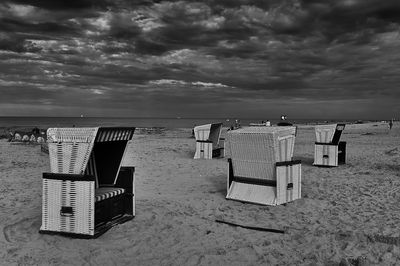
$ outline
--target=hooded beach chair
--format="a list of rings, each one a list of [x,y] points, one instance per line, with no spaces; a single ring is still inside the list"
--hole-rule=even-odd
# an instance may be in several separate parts
[[[316,137],[314,157],[314,165],[319,166],[337,166],[340,164],[345,164],[346,156],[346,142],[339,142],[342,132],[345,128],[345,124],[333,124],[331,125],[319,125],[315,126],[315,131]]]
[[[229,199],[265,205],[277,205],[289,202],[301,198],[301,161],[297,160],[292,160],[295,140],[296,127],[263,127],[248,127],[228,132],[226,139],[226,145],[228,148],[228,162],[227,199]]]
[[[213,157],[217,157],[221,156],[221,151],[223,148],[220,144],[220,138],[222,127],[222,123],[216,123],[212,124],[208,124],[194,127],[194,133],[196,141],[196,149],[194,159],[212,159]]]
[[[49,128],[47,134],[51,173],[43,173],[42,222],[40,233],[59,233],[79,237],[90,238],[99,236],[114,225],[127,221],[133,218],[135,214],[135,190],[134,167],[121,167],[121,162],[127,146],[128,141],[132,139],[134,128]]]

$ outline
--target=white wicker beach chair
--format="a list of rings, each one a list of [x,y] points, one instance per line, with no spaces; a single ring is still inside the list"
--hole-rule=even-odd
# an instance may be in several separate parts
[[[301,198],[301,160],[292,161],[295,139],[296,127],[263,127],[248,127],[228,132],[226,139],[226,145],[229,150],[227,190],[227,199],[237,200],[245,202],[255,203],[265,205],[277,205],[289,202]]]
[[[342,132],[345,128],[345,124],[332,124],[330,125],[321,125],[315,126],[315,131],[316,137],[314,157],[314,165],[319,166],[323,166],[332,167],[337,166],[340,164],[345,164],[346,156],[346,142],[339,142]]]
[[[224,147],[220,145],[220,138],[222,127],[222,123],[217,123],[213,124],[208,124],[194,127],[194,132],[196,140],[196,149],[194,159],[212,159],[213,157],[217,157],[221,156],[221,151]]]
[[[121,163],[128,141],[132,139],[134,128],[49,128],[47,134],[51,173],[43,173],[42,221],[40,233],[59,233],[79,237],[90,238],[99,236],[114,225],[127,221],[133,218],[135,214],[135,196],[134,167],[121,167]]]

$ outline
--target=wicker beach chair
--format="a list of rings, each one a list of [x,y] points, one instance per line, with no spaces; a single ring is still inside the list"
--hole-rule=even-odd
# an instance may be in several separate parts
[[[228,168],[227,193],[226,199],[229,199],[265,205],[277,205],[289,202],[301,198],[301,161],[292,159],[293,155],[296,127],[267,127],[248,127],[228,132],[226,139],[226,145],[229,151]]]
[[[340,164],[345,164],[346,156],[346,142],[339,142],[342,132],[345,128],[345,124],[332,124],[330,125],[321,125],[315,126],[315,131],[316,137],[314,157],[314,166],[321,166],[334,167]]]
[[[222,123],[215,123],[213,124],[208,124],[194,127],[194,132],[196,140],[196,149],[194,159],[211,159],[214,157],[221,157],[221,150],[223,150],[223,146],[220,143],[220,138],[222,127]]]
[[[132,139],[134,128],[52,128],[48,129],[47,134],[51,173],[43,173],[42,224],[40,233],[59,233],[77,237],[90,238],[97,237],[116,224],[124,222],[133,218],[135,214],[135,192],[134,167],[121,167],[121,161],[125,152],[128,141]]]

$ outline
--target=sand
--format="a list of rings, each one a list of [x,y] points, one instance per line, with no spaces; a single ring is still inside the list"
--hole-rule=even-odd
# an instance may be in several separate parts
[[[41,173],[49,170],[49,156],[41,152],[38,145],[12,144],[2,139],[0,144],[0,265],[261,265],[347,265],[359,263],[363,260],[368,265],[392,265],[400,263],[400,231],[398,225],[400,218],[400,128],[398,124],[389,132],[387,125],[379,123],[348,125],[341,140],[347,141],[347,164],[334,168],[320,168],[312,166],[315,136],[313,126],[300,126],[295,147],[295,159],[302,159],[302,198],[285,206],[263,206],[225,200],[227,163],[225,158],[210,160],[193,160],[195,141],[190,136],[190,129],[167,130],[157,134],[136,134],[123,164],[136,166],[136,216],[133,220],[113,228],[97,239],[88,240],[74,239],[55,235],[43,235],[38,233],[41,223]],[[285,230],[285,234],[262,232],[216,223],[216,218],[246,225]]]

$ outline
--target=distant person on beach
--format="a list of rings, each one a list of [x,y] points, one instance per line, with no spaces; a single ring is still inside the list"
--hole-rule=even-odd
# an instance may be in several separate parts
[[[389,130],[391,130],[393,125],[393,119],[389,121]]]

